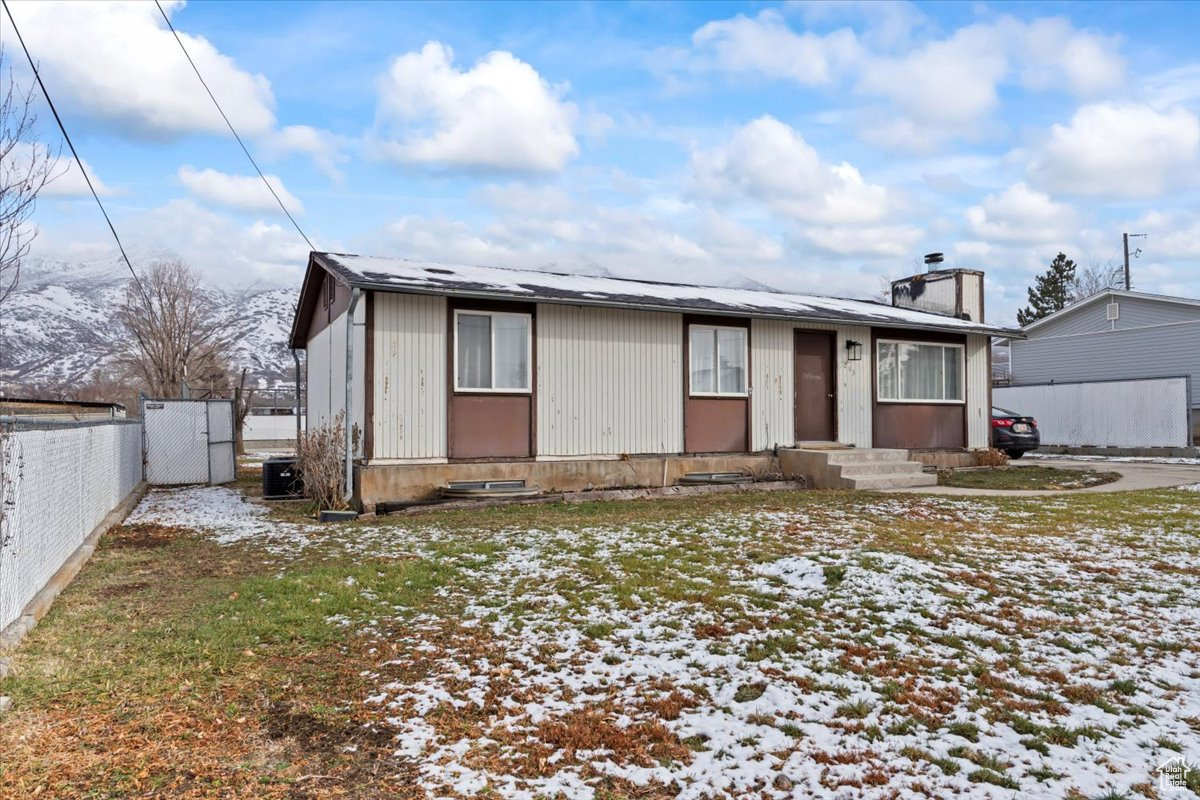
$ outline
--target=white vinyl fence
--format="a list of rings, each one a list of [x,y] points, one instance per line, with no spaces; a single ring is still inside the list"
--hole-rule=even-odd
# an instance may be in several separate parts
[[[142,447],[141,426],[135,422],[112,421],[17,430],[0,439],[0,504],[0,630],[16,620],[27,605],[107,515],[135,489],[142,476]]]
[[[296,417],[292,415],[249,415],[245,418],[242,433],[243,441],[247,443],[262,442],[281,442],[294,443],[296,436]],[[304,430],[305,418],[301,415],[301,429]]]
[[[993,405],[1037,419],[1042,445],[1145,448],[1152,447],[1187,447],[1191,445],[1190,400],[1189,377],[1168,377],[1140,380],[1028,385],[993,388]]]

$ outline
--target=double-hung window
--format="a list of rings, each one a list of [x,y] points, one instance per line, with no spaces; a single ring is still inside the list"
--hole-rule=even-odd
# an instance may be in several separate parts
[[[689,325],[690,348],[689,355],[690,391],[691,396],[747,396],[747,329],[743,327],[732,327],[701,325]]]
[[[531,391],[531,314],[476,311],[455,311],[455,361],[454,370],[456,391],[526,393]]]
[[[879,340],[877,344],[877,400],[886,402],[962,403],[964,399],[963,375],[964,349],[963,345],[932,343]]]

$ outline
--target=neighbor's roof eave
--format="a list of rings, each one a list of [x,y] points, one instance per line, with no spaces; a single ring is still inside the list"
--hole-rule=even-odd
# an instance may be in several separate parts
[[[1105,298],[1114,297],[1123,297],[1141,299],[1157,302],[1200,306],[1200,299],[1172,296],[1118,289],[1106,289],[1069,305],[1022,327],[1021,331],[1028,331],[1052,320],[1068,315]]]

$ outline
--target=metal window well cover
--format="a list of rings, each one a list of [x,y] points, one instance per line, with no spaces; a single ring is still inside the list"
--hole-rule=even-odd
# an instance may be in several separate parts
[[[679,478],[678,483],[684,485],[734,484],[754,483],[756,479],[751,475],[739,472],[695,472],[686,474]]]
[[[539,487],[528,487],[524,480],[483,480],[481,481],[451,481],[446,487],[442,487],[440,491],[441,496],[446,499],[482,499],[535,497],[541,493]]]

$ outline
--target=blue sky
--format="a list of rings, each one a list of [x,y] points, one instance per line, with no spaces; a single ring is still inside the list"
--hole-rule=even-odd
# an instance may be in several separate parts
[[[1200,297],[1200,3],[460,4],[191,3],[163,4],[216,94],[310,238],[322,249],[725,284],[748,279],[785,289],[864,297],[878,295],[882,280],[913,273],[925,251],[945,251],[948,264],[986,270],[990,321],[1012,323],[1027,286],[1061,249],[1083,266],[1121,260],[1121,232],[1147,233],[1134,266],[1134,288]],[[120,233],[138,253],[174,252],[219,282],[297,285],[308,248],[277,209],[223,125],[152,4],[20,2],[11,7],[89,171],[100,183]],[[74,260],[106,254],[113,245],[73,165],[39,203],[37,254]],[[6,20],[0,38],[19,81],[28,79]],[[49,113],[40,114],[42,142],[59,145]]]

